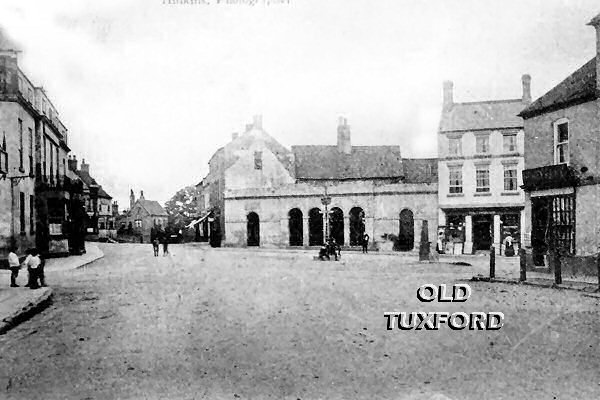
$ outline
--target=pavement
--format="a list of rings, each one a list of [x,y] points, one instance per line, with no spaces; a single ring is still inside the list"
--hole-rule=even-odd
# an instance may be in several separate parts
[[[33,290],[25,287],[28,275],[26,269],[22,268],[17,279],[17,283],[22,287],[14,288],[9,287],[10,281],[10,270],[0,270],[0,304],[0,335],[44,308],[50,302],[52,295],[52,287],[45,287]],[[94,243],[86,243],[86,253],[80,256],[71,256],[63,258],[54,258],[46,260],[45,272],[47,276],[49,272],[74,270],[85,266],[103,257],[104,253]]]

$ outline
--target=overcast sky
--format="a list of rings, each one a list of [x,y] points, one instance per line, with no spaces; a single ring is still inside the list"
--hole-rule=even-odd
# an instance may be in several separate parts
[[[341,0],[287,0],[278,5],[256,0],[206,0],[208,4],[185,5],[175,0],[57,1],[0,0],[0,23],[21,46],[20,66],[35,84],[44,86],[69,130],[72,152],[91,163],[91,173],[119,203],[127,208],[129,187],[163,203],[182,187],[199,182],[207,171],[209,157],[257,114],[262,114],[264,129],[287,147],[298,144],[335,144],[337,116],[346,115],[351,126],[353,145],[400,145],[405,157],[436,156],[436,131],[440,116],[443,80],[454,80],[455,102],[521,97],[521,74],[531,73],[533,97],[537,98],[595,55],[595,33],[586,23],[600,12],[598,0],[471,1]]]

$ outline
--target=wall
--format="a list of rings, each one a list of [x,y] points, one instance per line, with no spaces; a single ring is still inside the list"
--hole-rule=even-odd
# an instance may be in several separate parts
[[[570,144],[569,142],[570,164],[578,172],[583,165],[589,169],[589,173],[596,176],[600,175],[600,122],[598,101],[592,101],[541,115],[525,120],[525,168],[530,169],[554,164],[554,133],[553,122],[566,117],[569,121]]]
[[[0,135],[6,134],[8,161],[8,177],[27,176],[23,179],[15,180],[16,185],[12,188],[14,199],[14,210],[11,201],[11,182],[9,178],[0,180],[0,252],[6,251],[11,239],[11,218],[14,225],[15,238],[19,253],[23,254],[27,248],[35,247],[35,232],[30,232],[30,215],[35,220],[35,210],[30,211],[30,196],[34,196],[34,179],[29,177],[30,171],[29,157],[30,153],[28,127],[35,131],[35,123],[32,117],[17,102],[0,102]],[[20,234],[20,222],[19,195],[22,191],[25,195],[25,232]],[[19,134],[18,119],[23,120],[23,171],[19,170],[20,165],[19,154]]]
[[[576,191],[576,214],[575,218],[576,224],[575,232],[576,236],[575,240],[576,250],[576,254],[582,256],[587,256],[596,254],[600,249],[600,213],[598,207],[600,199],[600,184],[592,185],[578,187]]]
[[[344,214],[344,232],[345,245],[349,244],[349,212],[354,207],[361,207],[365,214],[365,228],[371,239],[372,244],[384,242],[382,234],[399,234],[399,213],[405,208],[413,211],[415,223],[414,228],[415,252],[419,247],[421,220],[425,219],[429,221],[429,241],[434,242],[437,229],[437,184],[402,184],[376,185],[370,182],[353,182],[327,186],[327,192],[332,200],[328,208],[340,207]],[[274,246],[283,247],[289,244],[288,212],[293,208],[298,208],[302,211],[304,223],[304,245],[308,245],[308,219],[310,209],[317,208],[324,210],[321,200],[326,188],[307,184],[291,184],[280,188],[254,189],[227,191],[225,197],[227,245],[236,246],[245,246],[247,238],[247,216],[249,212],[256,212],[260,219],[260,236],[261,246]]]

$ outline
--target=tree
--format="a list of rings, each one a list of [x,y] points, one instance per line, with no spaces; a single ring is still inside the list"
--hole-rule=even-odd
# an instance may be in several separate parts
[[[194,219],[198,214],[196,199],[197,191],[194,186],[188,186],[179,190],[170,200],[165,203],[165,209],[169,215],[169,225],[176,228],[177,230],[182,229]]]

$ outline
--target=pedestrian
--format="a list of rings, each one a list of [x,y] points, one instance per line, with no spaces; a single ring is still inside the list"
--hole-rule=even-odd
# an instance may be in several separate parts
[[[163,229],[165,230],[161,230],[162,235],[163,255],[164,256],[165,256],[170,253],[168,251],[168,246],[169,238],[168,229]]]
[[[27,287],[31,289],[35,289],[39,288],[38,280],[41,280],[43,285],[45,286],[43,276],[43,270],[42,261],[37,249],[28,249],[28,255],[24,263],[27,267],[29,276],[28,281]]]
[[[368,247],[369,239],[370,239],[368,234],[366,233],[365,232],[362,238],[362,252],[364,253],[368,253]]]
[[[509,234],[505,239],[505,256],[509,257],[513,257],[515,254],[514,246],[513,241],[514,241],[513,237]]]
[[[11,245],[10,251],[8,255],[8,263],[11,273],[11,280],[10,287],[20,287],[16,282],[19,273],[20,267],[20,263],[19,258],[15,252],[17,246]]]
[[[320,249],[318,258],[323,261],[324,261],[326,257],[328,261],[330,258],[329,256],[328,245],[323,244]]]
[[[328,250],[329,254],[334,256],[335,261],[338,261],[338,256],[340,256],[340,249],[336,242],[337,241],[333,238],[329,238],[328,245]]]
[[[153,248],[154,255],[156,258],[159,254],[159,244],[158,231],[156,227],[151,228],[151,241]]]

